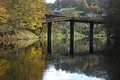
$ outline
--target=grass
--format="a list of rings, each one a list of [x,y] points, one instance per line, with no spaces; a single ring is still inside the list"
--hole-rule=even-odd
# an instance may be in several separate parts
[[[106,35],[104,34],[95,34],[94,37],[97,38],[106,38]]]
[[[63,10],[72,12],[77,13],[83,13],[85,11],[80,11],[75,8],[77,7],[74,7],[70,8],[63,8]]]

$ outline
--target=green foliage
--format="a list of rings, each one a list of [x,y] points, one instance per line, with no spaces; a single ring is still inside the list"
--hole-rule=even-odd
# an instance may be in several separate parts
[[[86,12],[86,13],[90,11],[95,13],[98,13],[100,9],[100,6],[102,5],[99,5],[105,3],[103,2],[104,3],[99,3],[99,1],[97,0],[60,0],[59,2],[59,6],[63,7],[64,8],[71,8],[75,7],[77,10]],[[53,7],[56,8],[58,4],[58,1],[56,0],[56,2],[52,5],[53,4],[49,5],[52,7],[53,10]],[[89,9],[90,6],[90,10]],[[92,6],[91,7],[91,5],[92,5]]]
[[[77,8],[79,10],[81,10],[86,11],[88,8],[88,2],[87,4],[86,0],[82,0],[78,3]]]
[[[106,26],[107,33],[110,34],[111,34],[111,36],[114,42],[120,42],[120,34],[119,36],[120,32],[120,1],[118,0],[111,0],[109,1],[108,12],[108,17],[107,15],[106,20],[108,23]]]
[[[88,3],[88,5],[98,5],[99,3],[99,1],[97,0],[86,0]]]
[[[107,36],[104,34],[95,34],[94,37],[97,38],[105,38]]]
[[[62,4],[62,7],[68,7],[70,3],[70,0],[62,0],[60,3],[61,6]]]

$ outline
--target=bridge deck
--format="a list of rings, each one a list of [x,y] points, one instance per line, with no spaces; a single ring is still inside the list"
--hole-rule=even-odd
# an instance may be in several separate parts
[[[46,22],[54,22],[65,21],[69,21],[75,19],[72,17],[58,17],[56,18],[50,18],[46,19]]]
[[[96,24],[105,24],[105,21],[103,19],[99,19],[89,18],[75,17],[74,20],[74,22],[79,22],[88,23],[92,22]]]
[[[75,22],[79,22],[88,23],[92,22],[96,24],[105,24],[105,21],[103,19],[99,19],[95,18],[97,19],[93,18],[89,18],[77,17],[69,17],[56,15],[46,15],[46,20],[45,18],[46,23],[50,22],[54,22],[65,21],[71,21],[71,20]]]

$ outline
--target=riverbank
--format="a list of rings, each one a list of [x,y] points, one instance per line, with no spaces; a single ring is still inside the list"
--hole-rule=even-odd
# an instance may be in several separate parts
[[[25,40],[34,39],[38,39],[39,37],[30,31],[29,30],[21,29],[16,29],[6,32],[0,32],[0,41],[7,41],[20,40]]]

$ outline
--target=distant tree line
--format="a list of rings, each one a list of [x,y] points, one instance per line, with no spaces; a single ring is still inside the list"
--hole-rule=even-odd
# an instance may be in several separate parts
[[[105,6],[102,5],[108,0],[100,0],[102,1],[98,0],[56,0],[54,4],[54,7],[58,7],[58,5],[64,8],[69,7],[76,7],[77,10],[81,10],[85,12],[87,12],[90,11],[88,12],[98,13],[100,10],[101,9]]]

